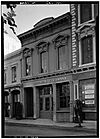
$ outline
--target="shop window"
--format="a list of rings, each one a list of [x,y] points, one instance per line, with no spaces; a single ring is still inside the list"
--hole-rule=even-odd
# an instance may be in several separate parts
[[[40,55],[40,59],[41,69],[41,73],[46,73],[47,71],[47,52],[41,52]]]
[[[81,41],[81,64],[86,64],[94,62],[93,61],[93,39],[91,34],[90,36],[82,38]]]
[[[65,48],[65,46],[60,46],[62,47],[58,47],[58,69],[65,69],[66,67],[66,56],[65,51],[66,53]]]
[[[69,107],[70,103],[69,105],[70,99],[70,88],[69,83],[65,83],[67,84],[61,84],[57,85],[57,91],[59,95],[59,102],[60,106],[58,107],[63,108]]]
[[[92,19],[92,4],[80,4],[80,23],[83,23]]]
[[[4,84],[8,83],[7,82],[7,74],[5,69],[4,71]]]
[[[16,82],[16,66],[15,66],[13,67],[12,68],[12,82]]]
[[[31,58],[32,57],[28,56],[24,59],[26,59],[26,76],[30,75],[31,73]]]

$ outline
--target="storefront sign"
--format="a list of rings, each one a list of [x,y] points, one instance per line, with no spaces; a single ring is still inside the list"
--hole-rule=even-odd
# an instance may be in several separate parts
[[[85,90],[85,94],[93,94],[94,92],[94,90]]]
[[[94,104],[94,100],[85,100],[85,104]]]
[[[89,99],[94,98],[94,94],[90,95],[85,95],[85,99]]]
[[[59,81],[63,81],[67,79],[67,77],[58,77],[60,78],[49,79],[43,80],[38,82],[41,83],[50,83]]]
[[[85,90],[89,90],[87,89],[91,90],[89,89],[94,89],[94,84],[87,84],[89,85],[85,85]]]

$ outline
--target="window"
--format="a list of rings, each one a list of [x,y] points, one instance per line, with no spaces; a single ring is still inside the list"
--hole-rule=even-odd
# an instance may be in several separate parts
[[[26,76],[30,75],[31,71],[31,57],[29,56],[27,57],[26,58]]]
[[[58,47],[58,69],[65,69],[66,67],[66,63],[65,50],[65,46],[60,46],[62,47]]]
[[[15,66],[13,67],[12,68],[12,82],[16,82],[16,66]]]
[[[41,52],[40,55],[41,68],[41,73],[46,73],[47,71],[47,52]]]
[[[58,84],[57,87],[57,91],[59,95],[59,102],[60,106],[58,107],[63,108],[69,107],[70,97],[70,88],[69,83],[64,83],[66,84]]]
[[[80,4],[80,23],[83,23],[92,19],[92,4]]]
[[[4,71],[4,84],[8,83],[7,82],[7,76],[6,78],[7,74],[5,69]]]
[[[92,63],[93,61],[93,47],[92,38],[92,34],[91,36],[85,37],[81,39],[81,60],[82,58],[81,64],[83,64]]]

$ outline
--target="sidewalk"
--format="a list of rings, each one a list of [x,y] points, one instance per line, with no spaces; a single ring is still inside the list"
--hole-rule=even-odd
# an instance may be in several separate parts
[[[95,131],[96,133],[97,127],[97,122],[95,121],[83,121],[82,126],[82,128],[78,127],[78,123],[61,122],[55,122],[49,119],[38,119],[34,120],[30,119],[32,120],[28,119],[17,120],[15,119],[5,118],[5,123],[9,125],[17,125],[32,126],[44,126],[56,128],[68,129],[71,130],[69,129],[73,130],[71,129],[75,130],[88,131],[93,132]]]

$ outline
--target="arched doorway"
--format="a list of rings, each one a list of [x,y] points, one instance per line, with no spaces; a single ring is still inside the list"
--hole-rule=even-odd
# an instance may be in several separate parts
[[[9,117],[9,113],[8,108],[10,104],[9,103],[9,92],[8,91],[4,91],[4,96],[5,98],[4,103],[5,101],[4,106],[4,113],[5,117]]]
[[[11,92],[12,96],[12,117],[16,117],[16,107],[18,101],[19,103],[19,99],[20,91],[19,90],[14,90]]]

